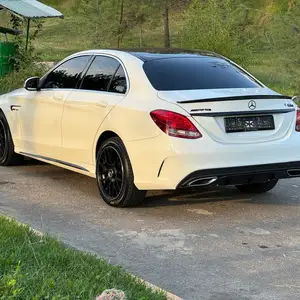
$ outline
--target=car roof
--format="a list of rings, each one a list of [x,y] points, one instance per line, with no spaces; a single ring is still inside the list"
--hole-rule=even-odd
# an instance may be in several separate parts
[[[114,55],[127,54],[131,55],[145,62],[147,61],[165,58],[177,58],[198,57],[211,57],[227,59],[224,57],[216,53],[209,51],[199,50],[195,50],[176,48],[129,48],[125,49],[117,48],[119,49],[87,50],[76,54],[110,54]]]

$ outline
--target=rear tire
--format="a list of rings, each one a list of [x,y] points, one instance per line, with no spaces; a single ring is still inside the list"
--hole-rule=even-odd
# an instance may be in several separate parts
[[[247,184],[241,185],[237,185],[236,188],[241,192],[246,193],[250,193],[255,194],[264,193],[269,191],[275,187],[278,182],[278,180],[274,180],[276,179],[270,181],[262,183]]]
[[[117,207],[125,207],[136,206],[142,202],[145,196],[146,192],[137,189],[134,183],[134,177],[132,168],[126,148],[120,138],[116,137],[112,137],[103,142],[97,154],[97,158],[96,175],[99,191],[102,198],[109,205]]]
[[[14,146],[9,126],[5,117],[3,113],[0,113],[0,166],[6,166],[17,165],[23,162],[23,156],[19,155],[14,152]]]

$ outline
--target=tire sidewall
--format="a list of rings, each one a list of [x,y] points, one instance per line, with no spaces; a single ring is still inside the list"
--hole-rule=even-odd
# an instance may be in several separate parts
[[[99,191],[102,198],[106,203],[112,206],[121,206],[125,201],[130,189],[131,184],[133,184],[133,179],[130,180],[130,174],[132,171],[129,159],[125,149],[120,140],[116,138],[111,138],[104,142],[101,146],[97,154],[96,173],[97,182]],[[123,167],[123,181],[121,190],[119,194],[116,199],[112,200],[108,198],[102,190],[99,182],[100,178],[99,177],[100,172],[98,162],[100,154],[104,148],[108,147],[108,146],[113,148],[118,153],[122,163]]]
[[[5,149],[4,154],[2,158],[0,158],[0,165],[4,165],[4,167],[7,163],[7,162],[9,159],[11,144],[11,137],[8,125],[6,119],[3,114],[0,114],[0,123],[2,123],[4,128],[4,133],[6,141]]]
[[[243,185],[237,186],[238,190],[239,190],[244,193],[258,194],[267,192],[273,189],[277,184],[279,180],[278,179],[274,179],[270,181],[269,182],[253,184]]]

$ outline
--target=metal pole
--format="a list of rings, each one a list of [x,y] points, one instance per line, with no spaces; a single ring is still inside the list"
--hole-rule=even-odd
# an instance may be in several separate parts
[[[29,39],[30,27],[30,19],[28,19],[27,26],[27,30],[26,41],[26,45],[25,49],[28,50]]]

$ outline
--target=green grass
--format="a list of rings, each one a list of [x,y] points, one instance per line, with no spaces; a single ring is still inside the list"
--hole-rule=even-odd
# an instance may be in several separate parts
[[[278,55],[266,52],[267,53],[261,52],[263,53],[255,55],[255,62],[246,68],[251,73],[266,85],[272,89],[280,93],[287,95],[293,96],[297,93],[298,87],[296,83],[296,78],[293,72],[289,72],[284,60],[281,60]]]
[[[294,85],[290,75],[287,73],[282,72],[282,69],[280,69],[280,66],[256,65],[253,65],[248,67],[248,69],[253,75],[270,88],[278,92],[283,94],[292,96],[296,94],[296,89]]]
[[[18,225],[17,223],[0,216],[0,300],[14,299],[18,300],[33,299],[37,300],[42,299],[61,300],[82,299],[86,300],[93,299],[105,289],[116,288],[124,291],[128,299],[137,300],[158,300],[167,299],[164,295],[153,292],[128,274],[121,268],[110,265],[105,261],[99,259],[92,255],[64,247],[61,243],[54,239],[49,237],[39,237],[32,232],[28,227]]]
[[[20,69],[22,70],[12,72],[12,73],[8,74],[2,78],[0,78],[0,95],[11,91],[15,89],[23,87],[25,80],[30,77],[35,76],[41,76],[45,73],[47,69],[45,67],[32,65],[25,68]]]

